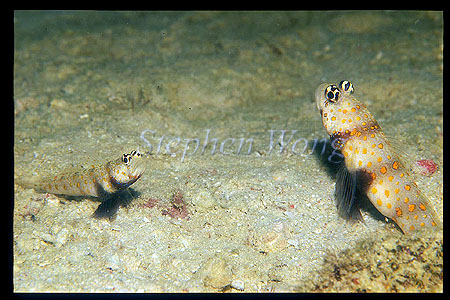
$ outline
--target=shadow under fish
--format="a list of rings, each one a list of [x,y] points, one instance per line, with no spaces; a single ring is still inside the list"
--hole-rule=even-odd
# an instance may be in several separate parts
[[[87,199],[101,202],[97,208],[91,216],[97,219],[107,219],[111,221],[115,219],[118,211],[121,207],[124,208],[128,207],[133,200],[139,197],[141,193],[131,188],[125,190],[121,190],[111,194],[106,194],[106,193],[99,197],[87,196],[79,196],[57,195],[60,197],[69,201],[82,201]]]

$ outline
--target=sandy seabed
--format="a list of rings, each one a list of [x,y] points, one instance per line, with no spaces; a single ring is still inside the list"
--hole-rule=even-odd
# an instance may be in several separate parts
[[[322,82],[337,83],[346,78],[355,85],[355,96],[366,105],[389,136],[400,144],[409,160],[430,159],[438,165],[438,170],[429,176],[417,176],[417,184],[431,200],[442,220],[443,183],[443,15],[439,12],[57,12],[15,11],[14,103],[15,107],[14,178],[54,176],[64,171],[109,161],[135,149],[150,151],[145,175],[132,186],[133,200],[124,208],[120,208],[113,218],[98,220],[90,217],[100,202],[90,199],[71,200],[15,185],[13,239],[14,292],[308,292],[321,291],[402,292],[443,292],[443,266],[442,231],[426,231],[417,235],[405,236],[373,208],[363,210],[364,222],[350,224],[338,216],[334,201],[335,165],[326,162],[330,153],[322,150],[327,137],[313,98],[315,88]],[[282,134],[286,145],[278,143]]]

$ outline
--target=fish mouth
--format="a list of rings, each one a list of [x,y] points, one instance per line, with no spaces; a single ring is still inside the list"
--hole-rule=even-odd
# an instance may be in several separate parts
[[[124,188],[127,188],[133,184],[141,177],[145,170],[145,164],[140,164],[140,165],[136,167],[132,173],[128,175],[129,180],[125,181],[127,182],[117,183],[122,189]]]
[[[145,171],[146,169],[146,164],[144,162],[140,162],[134,167],[134,171],[132,173],[132,178],[133,176],[136,180],[140,178]]]

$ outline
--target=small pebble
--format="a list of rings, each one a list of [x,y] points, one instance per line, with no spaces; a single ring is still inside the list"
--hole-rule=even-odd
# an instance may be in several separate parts
[[[56,241],[55,246],[59,248],[59,247],[63,246],[66,242],[69,236],[69,232],[67,229],[63,228],[57,233],[55,241]]]
[[[208,190],[204,189],[199,189],[192,197],[192,204],[195,205],[196,209],[200,211],[206,211],[211,209],[217,204],[214,196]]]
[[[32,232],[37,236],[43,241],[46,243],[55,244],[56,242],[55,236],[48,233],[35,231],[36,232]]]
[[[215,288],[221,288],[229,284],[230,284],[232,275],[231,270],[227,262],[221,254],[217,253],[209,259],[204,263],[199,271],[199,274],[202,274],[202,280],[205,286],[209,286]]]
[[[51,101],[50,106],[51,108],[58,109],[62,109],[67,107],[67,102],[61,99],[55,99]]]
[[[240,280],[233,280],[231,283],[231,287],[238,290],[243,291],[244,291],[245,287],[244,282]]]
[[[121,259],[120,259],[118,254],[116,253],[114,253],[107,258],[106,267],[112,270],[116,270],[120,269],[121,265]]]
[[[296,248],[299,246],[299,242],[298,241],[293,239],[289,239],[288,241],[287,239],[287,243],[292,246]]]

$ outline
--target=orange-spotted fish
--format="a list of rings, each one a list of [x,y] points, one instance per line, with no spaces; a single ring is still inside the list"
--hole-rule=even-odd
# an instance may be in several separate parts
[[[110,161],[105,164],[100,165],[67,174],[57,175],[53,177],[39,180],[24,181],[18,180],[19,184],[27,188],[33,188],[37,190],[54,194],[70,196],[86,196],[107,198],[115,193],[128,188],[140,178],[145,170],[145,165],[142,154],[138,151],[132,151],[131,153],[123,155],[115,160]],[[96,217],[103,217],[97,214]]]
[[[422,193],[412,179],[407,166],[401,162],[400,158],[387,139],[380,126],[365,106],[353,96],[354,88],[350,82],[343,80],[338,86],[333,84],[323,84],[318,87],[315,93],[316,103],[322,117],[323,124],[329,135],[334,149],[340,150],[344,158],[344,167],[338,172],[335,193],[338,213],[346,219],[361,219],[356,189],[361,189],[366,193],[368,198],[380,213],[394,221],[404,233],[409,233],[424,227],[433,227],[438,228],[442,225],[429,200]]]

